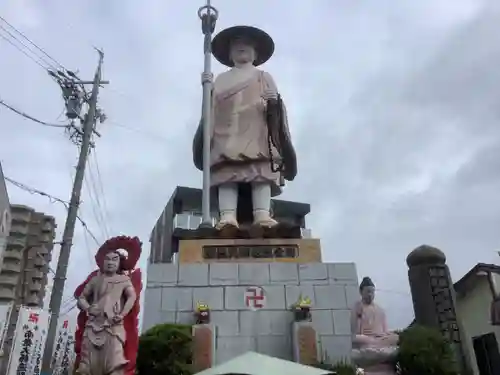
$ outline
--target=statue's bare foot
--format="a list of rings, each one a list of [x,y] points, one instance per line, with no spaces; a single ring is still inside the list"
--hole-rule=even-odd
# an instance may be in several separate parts
[[[268,211],[255,211],[254,214],[254,221],[253,225],[265,228],[271,228],[279,224],[278,223],[275,219],[273,219]]]
[[[221,218],[221,220],[217,223],[215,227],[217,230],[221,230],[225,229],[234,228],[238,229],[239,228],[239,224],[236,219],[231,217],[226,217],[228,218]]]

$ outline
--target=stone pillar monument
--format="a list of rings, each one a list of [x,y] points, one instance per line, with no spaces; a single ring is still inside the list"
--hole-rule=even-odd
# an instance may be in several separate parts
[[[460,368],[467,373],[469,367],[461,325],[458,319],[455,306],[455,295],[445,254],[439,249],[426,245],[422,245],[411,252],[407,257],[408,273],[415,315],[415,322],[420,325],[439,329],[445,338],[453,345]]]

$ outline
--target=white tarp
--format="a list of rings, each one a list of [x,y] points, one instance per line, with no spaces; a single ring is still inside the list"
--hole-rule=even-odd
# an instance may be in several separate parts
[[[248,352],[218,366],[210,368],[196,374],[197,375],[213,375],[236,374],[259,375],[276,375],[280,374],[287,375],[327,375],[332,373],[330,372],[301,364],[280,359],[253,352]]]
[[[11,303],[4,303],[0,304],[0,353],[3,353],[3,346],[6,336],[8,328],[8,323],[10,319],[11,311],[12,313],[13,302],[9,302]]]
[[[47,335],[49,320],[49,313],[39,308],[33,308],[21,307],[20,309],[10,356],[8,369],[6,375],[15,375],[22,373],[29,375],[40,375],[41,369],[41,363]]]

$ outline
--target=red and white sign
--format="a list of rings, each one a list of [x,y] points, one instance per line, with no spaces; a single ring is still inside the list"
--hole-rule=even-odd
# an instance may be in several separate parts
[[[245,305],[250,309],[255,310],[260,309],[265,307],[266,298],[264,289],[260,287],[253,286],[251,287],[247,287],[245,293]]]
[[[41,362],[45,344],[49,321],[49,315],[48,311],[37,308],[28,308],[23,306],[20,309],[9,360],[7,375],[29,374],[30,375],[40,375],[41,371]]]
[[[52,365],[53,375],[71,374],[70,368],[73,361],[74,352],[73,348],[74,342],[72,334],[73,332],[73,324],[68,319],[62,320],[64,321],[58,320],[58,327],[52,360]]]

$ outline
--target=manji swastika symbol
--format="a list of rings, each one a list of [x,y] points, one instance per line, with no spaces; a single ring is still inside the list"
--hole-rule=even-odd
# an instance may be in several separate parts
[[[259,309],[264,307],[265,301],[265,295],[264,290],[260,287],[248,287],[245,292],[245,304],[248,308],[253,309]]]

